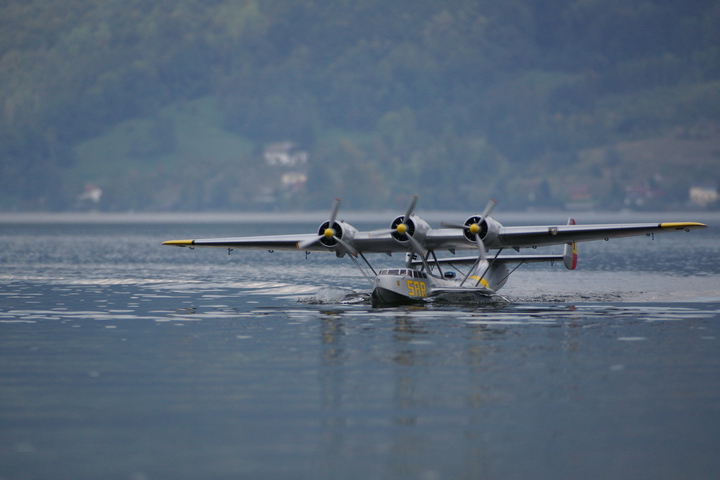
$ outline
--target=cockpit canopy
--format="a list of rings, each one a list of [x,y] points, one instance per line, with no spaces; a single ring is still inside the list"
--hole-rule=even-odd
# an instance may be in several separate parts
[[[405,276],[415,278],[420,278],[427,279],[427,273],[418,271],[411,269],[384,269],[379,272],[380,275],[390,275]]]

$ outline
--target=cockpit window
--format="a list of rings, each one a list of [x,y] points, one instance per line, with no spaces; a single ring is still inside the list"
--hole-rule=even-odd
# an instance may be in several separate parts
[[[410,269],[384,269],[379,272],[380,275],[393,275],[406,276],[414,278],[419,278],[426,279],[428,278],[426,273]]]

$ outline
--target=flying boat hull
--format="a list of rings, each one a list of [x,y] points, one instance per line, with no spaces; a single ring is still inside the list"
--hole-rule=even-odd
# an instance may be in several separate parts
[[[381,270],[375,278],[374,286],[371,297],[374,305],[400,305],[420,303],[436,298],[440,298],[448,300],[461,298],[477,300],[494,298],[496,294],[486,279],[480,282],[479,277],[472,278],[466,284],[458,278],[444,278],[433,275],[429,275],[422,271],[409,268]],[[502,283],[493,281],[498,275],[507,273],[505,266],[500,264],[495,267],[485,268],[486,275],[497,287]]]
[[[375,284],[372,294],[372,298],[373,304],[393,305],[408,304],[416,303],[425,301],[432,288],[432,279],[422,272],[410,269],[383,270],[375,279]]]

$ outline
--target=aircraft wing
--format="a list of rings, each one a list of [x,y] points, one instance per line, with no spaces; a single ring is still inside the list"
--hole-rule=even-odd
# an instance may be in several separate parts
[[[317,235],[311,234],[298,234],[296,235],[280,235],[264,236],[242,237],[218,238],[179,240],[172,240],[163,242],[163,245],[186,247],[209,247],[251,249],[278,250],[287,250],[296,251],[299,249],[298,244],[304,242],[317,238]],[[303,251],[325,251],[328,249],[318,243],[304,248]]]
[[[483,240],[486,248],[524,248],[566,244],[573,242],[579,242],[645,235],[669,232],[707,228],[705,224],[692,222],[677,222],[675,223],[653,223],[565,225],[525,226],[503,226]],[[441,228],[431,230],[425,238],[425,245],[428,249],[437,250],[476,249],[475,243],[467,240],[460,230],[454,229]],[[527,262],[538,261],[554,261],[550,258],[544,259],[538,257],[532,258],[528,257],[521,259]],[[503,258],[503,261],[512,262],[512,258]]]
[[[553,245],[658,233],[706,228],[702,223],[683,222],[673,223],[615,224],[500,227],[493,237],[484,240],[486,248],[522,248]],[[329,248],[319,242],[317,234],[300,234],[290,235],[281,235],[177,240],[165,241],[163,245],[186,247],[207,247],[299,251],[343,251],[340,246]],[[369,253],[386,253],[411,251],[409,245],[396,242],[389,234],[377,235],[367,232],[358,232],[352,240],[348,240],[353,248],[360,252]],[[430,230],[424,239],[425,247],[432,250],[476,249],[475,243],[468,241],[460,230],[443,228]],[[555,259],[532,258],[502,260],[504,261],[551,261]]]
[[[186,247],[213,247],[239,249],[249,249],[326,252],[345,251],[340,245],[329,248],[319,242],[309,243],[318,239],[318,234],[283,235],[196,239],[164,241],[163,245]],[[390,235],[376,236],[366,232],[359,232],[351,242],[353,247],[358,251],[366,253],[387,253],[408,251],[409,247],[394,241]],[[455,235],[460,245],[462,236]]]
[[[691,222],[678,222],[674,223],[651,223],[617,224],[574,225],[540,226],[525,226],[501,227],[497,240],[486,245],[489,248],[509,247],[522,248],[563,244],[563,243],[588,241],[644,235],[659,233],[706,228],[706,224]]]

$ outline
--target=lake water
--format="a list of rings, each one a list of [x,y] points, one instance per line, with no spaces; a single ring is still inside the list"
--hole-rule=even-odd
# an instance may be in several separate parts
[[[519,268],[502,291],[511,303],[493,306],[432,304],[398,308],[373,308],[367,300],[370,287],[349,261],[332,255],[189,249],[161,247],[162,240],[314,231],[318,223],[288,224],[287,219],[248,224],[242,216],[221,218],[144,218],[26,217],[6,216],[0,219],[0,479],[428,479],[635,479],[716,479],[720,468],[720,217],[716,214],[654,215],[652,221],[704,221],[712,227],[702,231],[579,244],[579,269],[570,273],[561,266],[535,265]],[[500,215],[496,217],[505,224],[544,224],[549,216]],[[373,257],[378,268],[401,265],[402,255]],[[363,218],[358,227],[380,228],[386,225]],[[646,216],[623,216],[622,221],[646,221]]]

